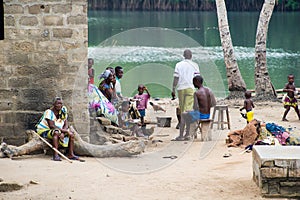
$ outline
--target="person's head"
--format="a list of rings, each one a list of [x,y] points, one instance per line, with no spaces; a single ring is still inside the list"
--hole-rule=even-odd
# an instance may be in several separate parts
[[[203,83],[203,77],[200,75],[198,75],[194,77],[193,80],[193,84],[195,88],[199,88],[202,87]]]
[[[130,101],[123,101],[121,105],[121,108],[123,112],[128,112],[130,107]]]
[[[90,69],[94,64],[94,59],[92,58],[88,58],[88,68]]]
[[[111,78],[111,82],[114,82],[115,80],[116,72],[115,74],[115,69],[114,68],[109,66],[109,67],[106,68],[106,70],[110,70],[111,72],[112,77],[108,77]]]
[[[294,81],[294,75],[293,74],[289,74],[287,78],[288,78],[288,82],[291,83],[295,82]]]
[[[250,99],[251,97],[251,91],[246,91],[245,93],[245,97],[246,99]]]
[[[192,57],[192,52],[188,49],[186,49],[183,54],[184,58],[187,59],[191,59]]]
[[[138,86],[138,90],[139,94],[142,94],[144,92],[145,88],[146,87],[142,84],[139,84]]]
[[[115,73],[115,69],[112,67],[110,66],[106,68],[106,70],[110,70],[114,75]]]
[[[63,102],[61,97],[55,97],[53,100],[53,108],[58,111],[60,111],[61,110],[63,106]]]
[[[116,76],[119,80],[120,79],[123,77],[123,68],[120,66],[116,66],[115,69]]]

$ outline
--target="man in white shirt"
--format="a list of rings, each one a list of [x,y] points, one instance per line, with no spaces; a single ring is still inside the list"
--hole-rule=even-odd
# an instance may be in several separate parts
[[[115,67],[116,78],[116,82],[115,87],[116,93],[119,100],[122,100],[123,98],[121,90],[121,85],[120,80],[123,76],[123,68],[120,66],[116,66],[118,67]]]
[[[180,113],[190,111],[193,109],[194,97],[193,99],[194,91],[193,78],[198,75],[200,75],[200,72],[198,64],[192,61],[192,52],[188,49],[183,52],[184,59],[176,64],[174,74],[173,84],[172,91],[172,96],[174,100],[175,96],[175,90],[177,87],[177,90],[179,102]],[[183,136],[180,136],[176,138],[180,139],[178,140],[184,140]]]

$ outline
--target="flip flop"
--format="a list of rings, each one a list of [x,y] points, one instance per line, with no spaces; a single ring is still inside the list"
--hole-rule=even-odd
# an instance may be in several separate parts
[[[53,156],[53,161],[62,161],[59,155],[55,155],[57,156]]]
[[[189,141],[193,139],[189,136],[185,137],[184,136],[184,141]]]
[[[170,140],[173,141],[184,141],[186,139],[183,137],[175,137],[177,138]]]
[[[81,162],[85,162],[86,161],[82,159],[78,156],[74,155],[73,157],[69,157],[70,160],[77,160]]]

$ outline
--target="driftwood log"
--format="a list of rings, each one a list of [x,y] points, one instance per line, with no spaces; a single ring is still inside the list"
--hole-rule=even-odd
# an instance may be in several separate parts
[[[143,152],[145,148],[145,144],[143,140],[132,140],[115,144],[103,145],[99,145],[91,144],[82,140],[82,139],[75,129],[72,126],[71,129],[75,134],[75,148],[74,146],[75,153],[81,156],[89,156],[101,158],[108,157],[128,157],[139,154]],[[41,140],[39,138],[33,130],[28,130],[24,133],[26,133],[28,140],[28,142],[20,146],[15,146],[4,143],[0,144],[0,158],[19,156],[29,154],[39,150],[43,150],[47,145]]]

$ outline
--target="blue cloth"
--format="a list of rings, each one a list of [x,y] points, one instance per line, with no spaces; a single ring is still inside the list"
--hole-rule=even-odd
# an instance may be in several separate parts
[[[196,110],[192,111],[189,111],[188,113],[191,117],[191,122],[194,122],[200,119],[208,119],[210,118],[210,114],[203,114],[200,112]]]
[[[138,110],[142,118],[143,117],[144,117],[146,113],[145,110],[146,109],[141,109],[143,110]]]

